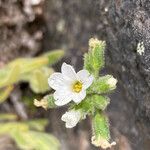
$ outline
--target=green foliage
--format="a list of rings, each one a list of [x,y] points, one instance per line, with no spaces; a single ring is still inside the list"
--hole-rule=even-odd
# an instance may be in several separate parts
[[[80,103],[77,105],[75,105],[71,108],[73,109],[74,107],[77,111],[79,109],[83,111],[84,112],[88,113],[95,114],[95,113],[97,110],[101,110],[101,111],[105,110],[105,109],[110,102],[110,99],[108,97],[95,94],[94,94],[92,95],[91,95],[85,98],[85,100],[84,100]]]
[[[50,75],[51,74],[54,72],[52,68],[45,67],[41,67],[43,68],[36,69],[29,73],[22,76],[21,79],[21,80],[29,83],[31,89],[36,93],[44,93],[48,91],[49,89],[49,88],[48,84],[47,79]]]
[[[1,90],[0,91],[0,103],[1,103],[6,100],[9,96],[13,89],[13,86],[9,86],[5,88]]]
[[[96,146],[101,147],[105,149],[109,148],[113,145],[115,145],[115,142],[111,143],[109,143],[110,137],[109,129],[109,125],[107,117],[103,113],[107,107],[107,106],[110,102],[110,100],[105,94],[109,93],[116,88],[116,85],[117,81],[114,77],[110,75],[106,75],[101,77],[99,77],[99,72],[102,67],[104,67],[104,54],[105,46],[106,46],[104,41],[100,41],[96,39],[90,39],[89,42],[89,52],[85,54],[84,59],[84,69],[88,70],[88,72],[94,76],[94,80],[91,86],[87,89],[86,94],[87,94],[84,100],[77,104],[78,103],[71,103],[69,109],[76,112],[80,112],[81,114],[80,120],[84,119],[86,115],[90,115],[92,118],[93,132],[92,143]],[[46,109],[49,108],[55,108],[54,99],[52,95],[47,95],[40,101],[35,100],[34,103],[37,107],[42,107]]]
[[[21,69],[20,69],[19,65],[15,65],[17,66],[10,66],[12,67],[6,66],[5,68],[1,69],[0,70],[0,75],[1,73],[0,78],[0,88],[1,88],[11,85],[16,82],[18,81],[19,77],[19,73]]]
[[[53,136],[49,134],[47,134],[43,132],[47,124],[47,120],[43,119],[37,119],[39,120],[35,120],[20,122],[10,122],[0,123],[1,128],[0,129],[0,135],[7,134],[12,137],[15,141],[18,147],[23,150],[33,150],[31,149],[38,150],[49,150],[50,146],[51,148],[51,150],[58,150],[60,146],[60,145],[57,139]],[[7,120],[12,120],[12,117],[14,117],[14,115],[8,114],[10,115],[6,114],[1,116],[0,120],[4,120],[9,119]]]
[[[100,41],[96,39],[90,39],[89,42],[89,51],[86,55],[85,53],[84,60],[84,68],[87,70],[96,77],[98,77],[99,71],[104,65],[104,55],[105,43],[104,41]]]
[[[116,86],[117,80],[110,75],[107,75],[102,77],[98,77],[99,75],[99,71],[104,65],[104,56],[105,42],[99,41],[96,39],[91,39],[89,42],[89,44],[90,48],[88,53],[86,55],[85,53],[84,64],[84,68],[88,70],[89,72],[95,76],[95,79],[93,83],[87,91],[88,95],[89,94],[85,99],[85,100],[80,103],[80,104],[75,107],[78,109],[82,109],[87,112],[92,114],[93,118],[93,123],[92,121],[93,127],[93,134],[92,143],[96,146],[100,146],[103,148],[111,147],[111,145],[109,142],[110,137],[109,132],[108,120],[107,119],[105,115],[101,113],[99,113],[99,109],[100,111],[104,111],[109,103],[110,103],[110,99],[106,96],[102,96],[98,94],[106,94],[110,92],[116,88]],[[93,114],[97,114],[93,116],[94,115]]]
[[[98,147],[100,146],[101,148],[105,149],[112,148],[110,147],[116,144],[115,142],[109,143],[110,136],[109,129],[109,125],[108,120],[106,116],[100,112],[97,112],[94,117],[92,121],[93,127],[93,135],[91,139],[92,144],[93,144]]]
[[[100,77],[96,80],[94,82],[88,90],[88,93],[92,93],[103,94],[108,93],[115,89],[116,87],[117,80],[111,75],[105,75],[107,76]]]
[[[56,61],[57,63],[59,59],[63,57],[64,53],[64,51],[62,50],[56,50],[54,51],[53,51],[43,54],[44,55],[40,57],[44,58],[45,56],[46,60],[48,57],[48,64],[51,65],[56,63]]]
[[[7,114],[3,113],[5,114],[1,113],[0,116],[0,122],[5,121],[12,121],[17,119],[17,116],[14,114]]]
[[[50,150],[48,149],[55,150],[59,150],[60,148],[59,144],[56,138],[53,138],[55,137],[49,134],[39,132],[31,131],[22,133],[20,132],[14,131],[14,134],[13,132],[12,136],[18,144],[18,147],[23,150]]]
[[[16,67],[17,65],[21,68],[20,73],[21,74],[29,73],[30,72],[34,70],[48,65],[52,65],[56,63],[57,61],[63,57],[64,53],[64,51],[60,50],[53,50],[55,51],[51,51],[41,56],[33,58],[19,58],[9,63],[6,67],[8,66],[12,68],[14,66]],[[5,71],[5,68],[4,69]]]
[[[28,82],[32,90],[36,93],[43,93],[49,90],[47,79],[49,76],[49,75],[53,73],[53,69],[48,67],[48,65],[51,65],[55,63],[64,55],[64,51],[60,50],[54,50],[56,51],[49,52],[41,56],[34,58],[19,58],[11,62],[0,70],[0,102],[3,102],[9,96],[10,92],[11,92],[10,87],[16,83],[21,81]]]
[[[106,109],[107,105],[110,103],[110,99],[106,96],[96,95],[92,95],[91,97],[91,101],[93,102],[94,109],[95,108],[99,110],[103,110],[102,111]]]
[[[24,123],[30,127],[30,129],[40,131],[44,131],[45,127],[48,123],[48,120],[44,119],[40,119],[36,120],[32,120],[26,121]]]
[[[88,115],[88,113],[92,113],[93,114],[95,110],[94,105],[93,107],[93,103],[89,97],[88,97],[83,101],[82,101],[77,105],[71,105],[70,109],[81,110],[83,111],[81,112],[86,112]]]
[[[93,136],[95,136],[95,139],[98,140],[100,138],[106,139],[108,142],[110,138],[109,128],[108,123],[109,125],[107,117],[102,113],[98,112],[97,112],[95,116],[93,118]]]
[[[100,110],[104,110],[110,102],[110,100],[107,96],[103,96],[95,94],[94,94],[92,95],[91,95],[85,98],[85,100],[81,102],[77,105],[71,105],[70,109],[74,109],[78,110],[79,109],[83,111],[83,112],[90,113],[94,114],[97,109]],[[34,105],[38,107],[43,107],[44,109],[55,108],[56,108],[55,101],[53,97],[53,95],[48,95],[46,96],[42,99],[40,101],[34,100]]]

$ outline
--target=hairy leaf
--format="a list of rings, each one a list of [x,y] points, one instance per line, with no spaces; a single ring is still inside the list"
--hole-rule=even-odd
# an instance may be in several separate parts
[[[48,81],[47,80],[49,76],[53,73],[53,70],[49,68],[43,67],[45,68],[43,68],[33,71],[34,72],[30,74],[29,77],[29,81],[28,81],[30,84],[30,88],[36,93],[43,93],[47,92],[50,88],[48,84]]]
[[[110,75],[105,75],[107,76],[99,77],[97,80],[96,79],[88,90],[88,93],[94,93],[101,94],[110,92],[116,88],[116,86],[117,80]]]
[[[13,89],[13,86],[9,86],[1,90],[0,91],[0,103],[4,102],[9,96]]]
[[[89,42],[89,51],[86,55],[85,53],[84,60],[84,68],[87,70],[96,77],[98,77],[99,71],[104,65],[104,55],[105,43],[104,41],[100,41],[96,39],[90,39]]]
[[[97,112],[93,119],[93,134],[94,134],[96,139],[98,139],[100,137],[105,139],[108,140],[110,139],[109,126],[108,120],[106,116],[103,114],[99,112]]]
[[[15,114],[1,113],[0,116],[0,121],[13,121],[17,119],[17,116]]]
[[[91,96],[91,100],[93,104],[94,108],[96,108],[100,110],[105,110],[105,109],[110,102],[110,99],[109,98],[105,96],[97,95],[96,94]]]
[[[84,100],[77,105],[76,104],[73,108],[72,106],[72,110],[74,107],[76,110],[80,109],[84,112],[93,114],[98,110],[105,110],[108,104],[110,103],[110,99],[108,97],[95,94],[94,94],[87,96]]]
[[[4,71],[5,69],[3,69],[3,74],[5,72],[5,76],[1,76],[0,81],[0,88],[2,88],[10,85],[13,84],[18,81],[20,72],[21,69],[19,65],[15,65],[17,66],[9,67],[7,68],[6,66],[6,72]]]
[[[34,121],[22,122],[16,122],[0,123],[1,128],[0,129],[0,135],[5,134],[7,134],[11,136],[15,141],[16,142],[18,147],[23,150],[30,150],[34,149],[36,150],[40,150],[44,149],[45,150],[49,150],[51,147],[51,150],[58,150],[60,146],[60,145],[57,139],[53,136],[49,134],[47,134],[43,132],[36,131],[34,130],[39,130],[41,131],[45,128],[43,128],[47,122],[48,121],[42,120],[32,120]]]

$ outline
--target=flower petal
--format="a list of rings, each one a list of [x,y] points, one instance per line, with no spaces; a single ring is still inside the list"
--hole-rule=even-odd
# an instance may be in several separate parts
[[[66,122],[66,128],[71,128],[75,126],[76,126],[76,125],[79,121],[81,117],[81,115],[80,111],[70,110],[72,111],[69,111],[62,115],[61,120],[65,122]]]
[[[66,126],[65,124],[66,128],[72,128],[76,125],[73,126],[67,123],[66,122]]]
[[[64,81],[63,77],[61,73],[54,73],[48,78],[48,82],[49,86],[55,90],[60,88],[64,85]]]
[[[76,77],[76,73],[73,67],[72,66],[65,63],[63,63],[61,69],[61,71],[63,75],[66,80],[74,80],[78,77]]]
[[[93,84],[94,77],[91,75],[90,75],[87,80],[83,83],[83,88],[86,89],[91,86],[92,82]]]
[[[83,69],[84,70],[80,70],[77,74],[79,78],[79,79],[83,80],[88,77],[89,77],[90,74],[87,70]]]
[[[61,106],[65,105],[71,101],[72,100],[72,96],[70,92],[69,93],[67,89],[65,90],[64,88],[63,90],[59,90],[54,92],[54,99],[56,100],[55,103],[57,106]]]
[[[87,70],[82,70],[77,73],[78,78],[83,84],[83,88],[86,89],[92,84],[94,77],[91,75],[90,74]]]
[[[72,98],[75,103],[80,103],[86,96],[86,92],[87,91],[83,90],[79,93],[74,93]]]

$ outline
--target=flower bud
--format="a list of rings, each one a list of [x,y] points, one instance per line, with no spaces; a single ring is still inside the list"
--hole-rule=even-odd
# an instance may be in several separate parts
[[[66,122],[66,128],[71,128],[75,127],[77,123],[78,123],[82,116],[80,111],[78,110],[72,110],[70,111],[69,111],[64,114],[63,115],[61,118],[62,121]]]

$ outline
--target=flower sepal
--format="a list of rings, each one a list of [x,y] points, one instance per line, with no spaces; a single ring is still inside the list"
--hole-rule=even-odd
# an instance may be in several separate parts
[[[105,75],[107,76],[100,77],[97,79],[93,81],[93,83],[87,91],[88,94],[94,94],[92,93],[99,94],[104,94],[109,93],[115,89],[116,88],[117,80],[111,75]]]
[[[82,111],[87,113],[89,115],[94,115],[97,110],[98,110],[102,111],[106,109],[106,108],[110,102],[110,99],[106,96],[105,96],[94,94],[90,95],[87,95],[87,96],[81,103],[77,105],[73,104],[71,105],[71,109],[75,109],[78,110],[78,109],[82,110]]]
[[[53,95],[49,95],[45,97],[39,101],[35,100],[34,103],[37,107],[42,107],[46,109],[69,104],[69,110],[61,116],[61,120],[65,122],[66,128],[72,128],[76,126],[81,120],[86,118],[86,116],[90,116],[92,120],[93,132],[93,137],[91,138],[92,144],[98,147],[105,149],[109,148],[115,144],[115,142],[109,143],[110,139],[109,127],[109,123],[107,117],[103,112],[107,107],[111,100],[105,95],[112,91],[116,88],[117,80],[113,76],[109,75],[104,76],[99,78],[99,72],[104,66],[104,50],[106,45],[104,41],[100,41],[93,38],[89,40],[89,52],[85,54],[84,61],[84,69],[77,72],[75,70],[70,64],[63,63],[61,68],[61,72],[56,72],[51,75],[48,79],[48,84],[54,91]]]

